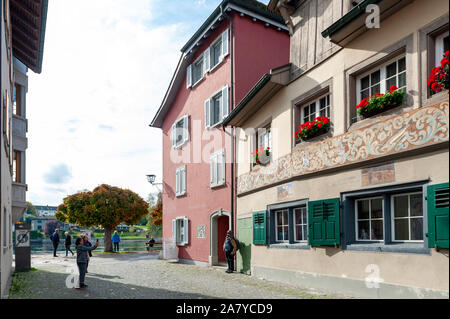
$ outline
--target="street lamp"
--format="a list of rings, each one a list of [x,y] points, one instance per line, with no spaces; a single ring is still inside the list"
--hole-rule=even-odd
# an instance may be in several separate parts
[[[155,181],[156,175],[152,174],[151,175],[147,175],[147,179],[149,183],[153,185],[154,181]]]
[[[156,175],[152,174],[148,175],[146,175],[147,177],[147,179],[149,183],[157,188],[159,192],[162,192],[162,190],[157,186],[162,185],[164,184],[162,183],[155,183]]]

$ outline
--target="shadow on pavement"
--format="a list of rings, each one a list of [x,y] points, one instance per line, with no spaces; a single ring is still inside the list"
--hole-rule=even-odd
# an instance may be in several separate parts
[[[91,277],[86,277],[85,283],[89,287],[83,289],[67,288],[66,281],[70,274],[51,272],[40,269],[32,273],[23,274],[23,286],[19,291],[11,292],[9,297],[12,299],[86,299],[205,299],[213,297],[195,293],[189,293],[156,288],[144,287]],[[117,276],[103,276],[107,278],[112,278]],[[104,275],[98,275],[99,278]],[[74,278],[78,278],[77,274]]]
[[[122,277],[118,276],[114,276],[102,274],[92,273],[93,272],[88,272],[86,275],[87,278],[92,277],[90,276],[106,279],[123,279]]]

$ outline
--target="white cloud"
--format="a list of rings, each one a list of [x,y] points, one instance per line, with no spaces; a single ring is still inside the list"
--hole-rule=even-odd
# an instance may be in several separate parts
[[[29,120],[27,162],[28,199],[35,204],[58,205],[66,195],[86,188],[90,189],[102,183],[129,188],[146,198],[148,193],[155,191],[146,180],[145,174],[154,173],[161,177],[161,132],[148,126],[160,104],[180,55],[179,49],[186,38],[184,25],[180,23],[156,26],[152,25],[153,12],[160,9],[153,0],[133,0],[131,6],[129,0],[58,0],[49,2],[43,69],[39,76],[29,71],[29,88],[27,98],[27,116]],[[53,191],[46,186],[44,176],[55,164],[66,163],[71,169],[72,179],[65,186],[65,193],[58,184],[58,191]]]

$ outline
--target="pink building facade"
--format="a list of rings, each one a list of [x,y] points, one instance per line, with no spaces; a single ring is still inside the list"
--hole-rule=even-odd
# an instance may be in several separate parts
[[[179,260],[208,265],[216,265],[226,261],[222,249],[227,229],[235,229],[235,206],[232,191],[235,187],[233,180],[235,139],[230,128],[224,128],[221,124],[224,119],[263,75],[271,69],[289,62],[289,35],[282,18],[267,10],[265,5],[253,0],[224,0],[182,49],[182,54],[176,70],[162,103],[150,126],[162,129],[163,137],[163,238],[172,238],[176,241]]]

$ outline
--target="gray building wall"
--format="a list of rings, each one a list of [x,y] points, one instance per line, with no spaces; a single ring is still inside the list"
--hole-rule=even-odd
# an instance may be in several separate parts
[[[10,106],[7,121],[12,121],[12,103],[11,99],[12,91],[10,67],[11,62],[8,56],[8,46],[6,34],[6,28],[4,16],[4,1],[1,1],[1,18],[0,16],[1,34],[0,40],[1,44],[1,67],[0,71],[1,75],[1,110],[0,151],[1,152],[0,159],[1,166],[0,173],[0,216],[1,214],[0,223],[0,294],[3,298],[7,293],[7,283],[10,276],[12,264],[12,170],[10,157],[10,153],[7,147],[7,140],[3,131],[5,122],[3,108],[5,102]],[[9,92],[10,101],[7,101]]]

